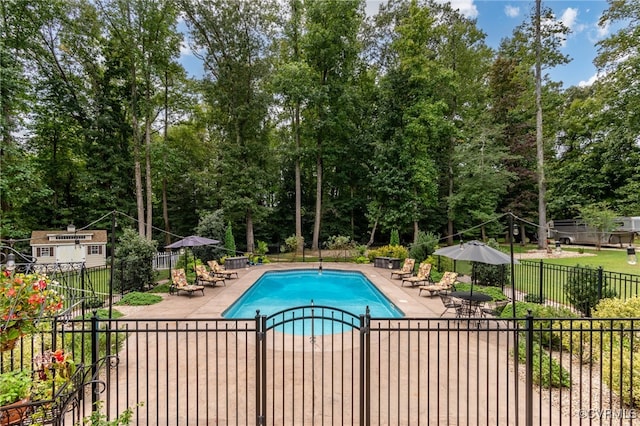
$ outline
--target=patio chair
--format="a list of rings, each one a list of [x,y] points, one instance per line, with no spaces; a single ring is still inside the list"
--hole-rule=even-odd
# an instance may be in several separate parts
[[[391,278],[392,280],[396,275],[398,279],[399,278],[403,278],[414,275],[413,274],[415,263],[415,259],[410,258],[406,258],[403,265],[401,269],[391,270]]]
[[[421,283],[427,283],[431,282],[430,273],[431,273],[432,265],[426,262],[422,262],[419,267],[418,272],[415,276],[412,276],[404,278],[403,279],[401,284],[403,287],[405,282],[409,283],[412,287]]]
[[[502,311],[506,305],[511,302],[508,300],[501,301],[494,301],[485,303],[481,308],[481,315],[486,318],[491,318],[500,317]]]
[[[174,291],[177,295],[181,291],[189,293],[189,296],[192,296],[195,291],[201,291],[204,297],[204,286],[200,285],[189,284],[186,278],[185,270],[182,268],[178,269],[171,270],[172,282],[169,289],[169,293],[173,295]]]
[[[428,291],[430,297],[443,291],[448,291],[452,289],[457,279],[458,273],[446,271],[438,282],[420,286],[419,289],[419,295],[422,295],[422,291]]]
[[[445,309],[440,316],[441,317],[450,310],[454,310],[457,317],[457,311],[463,304],[455,300],[447,291],[443,291],[438,293],[439,296]]]
[[[209,285],[216,286],[219,282],[226,286],[225,278],[221,276],[217,276],[213,273],[209,272],[204,265],[195,265],[196,276],[197,282],[203,285]]]
[[[228,271],[223,268],[216,260],[210,260],[207,262],[209,266],[212,273],[218,276],[222,276],[226,279],[231,279],[235,274],[235,278],[238,278],[238,273],[235,271]]]

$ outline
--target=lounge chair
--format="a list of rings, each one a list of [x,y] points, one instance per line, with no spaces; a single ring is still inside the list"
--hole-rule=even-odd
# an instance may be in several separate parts
[[[391,277],[393,280],[395,274],[399,278],[403,278],[414,275],[413,274],[415,263],[415,259],[410,258],[406,258],[403,265],[401,269],[393,270],[391,272]]]
[[[171,271],[172,278],[172,282],[169,289],[169,293],[173,295],[174,291],[177,295],[181,291],[188,292],[190,297],[196,291],[201,291],[204,297],[204,286],[200,285],[189,284],[187,281],[186,276],[184,269],[180,268],[181,269],[175,269]]]
[[[438,283],[430,283],[426,285],[421,285],[419,288],[419,295],[422,295],[422,291],[428,291],[430,296],[437,294],[442,291],[448,291],[452,289],[457,279],[458,274],[454,272],[445,272]]]
[[[228,271],[223,268],[216,260],[211,260],[207,262],[209,266],[212,273],[218,276],[224,277],[226,279],[230,279],[235,275],[236,278],[238,278],[238,273],[235,271]]]
[[[197,282],[203,285],[209,285],[216,286],[219,282],[226,286],[225,279],[224,277],[215,275],[215,274],[208,271],[204,265],[195,265],[196,276]]]
[[[403,279],[401,284],[403,287],[405,282],[409,283],[412,287],[419,284],[423,283],[427,283],[431,282],[430,273],[432,268],[431,264],[426,262],[422,262],[419,267],[418,272],[415,276],[412,276],[404,278]]]

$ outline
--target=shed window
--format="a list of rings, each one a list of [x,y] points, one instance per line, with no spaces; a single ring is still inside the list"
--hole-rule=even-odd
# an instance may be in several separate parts
[[[54,255],[54,248],[52,247],[37,247],[36,252],[36,257],[53,257]]]
[[[92,245],[88,246],[88,254],[91,255],[101,255],[103,252],[103,246],[99,245]]]

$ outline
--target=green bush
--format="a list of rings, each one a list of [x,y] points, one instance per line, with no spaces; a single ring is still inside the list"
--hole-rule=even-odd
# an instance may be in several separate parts
[[[585,316],[590,318],[593,308],[600,302],[599,293],[599,275],[597,270],[591,267],[582,267],[578,266],[572,269],[567,280],[564,287],[568,300],[574,308],[581,312]],[[616,297],[616,292],[608,287],[607,279],[602,275],[602,282],[601,295],[603,299],[608,298]]]
[[[418,262],[427,259],[436,249],[439,237],[432,233],[425,233],[419,230],[416,241],[410,245],[409,250],[408,256],[414,259]]]
[[[397,228],[395,228],[391,231],[390,240],[390,244],[388,245],[395,246],[399,246],[400,244],[399,232]]]
[[[229,221],[227,227],[225,231],[224,246],[227,255],[232,257],[236,255],[236,246],[234,236],[233,234],[231,221]]]
[[[617,392],[622,391],[621,398],[625,404],[636,407],[640,406],[640,381],[636,379],[640,373],[640,342],[637,335],[637,330],[640,323],[640,298],[636,296],[625,300],[617,299],[604,299],[595,307],[594,318],[602,318],[593,327],[613,330],[602,333],[596,333],[599,345],[603,348],[602,352],[602,375],[609,388]],[[614,320],[606,320],[606,318],[617,318]]]
[[[376,257],[384,257],[399,258],[402,263],[408,256],[408,250],[404,247],[399,245],[395,246],[388,245],[375,249],[369,251],[367,256],[372,263]]]
[[[533,382],[545,388],[571,387],[571,378],[569,372],[564,368],[543,349],[537,342],[533,342]],[[526,342],[521,338],[518,348],[518,358],[522,363],[526,362]]]
[[[158,303],[164,299],[162,297],[154,294],[137,292],[133,292],[125,295],[116,305],[141,306],[150,305]]]
[[[480,293],[485,294],[491,296],[493,301],[504,301],[509,299],[504,295],[501,289],[494,287],[485,287],[474,285],[473,290],[474,293]],[[455,286],[456,291],[470,291],[473,286],[469,283],[456,283]]]
[[[299,237],[299,238],[294,235],[290,236],[290,237],[286,238],[283,247],[281,247],[281,251],[284,252],[296,252],[297,250],[298,245],[299,241],[302,245],[304,241],[304,237]]]
[[[534,340],[546,348],[559,348],[563,343],[563,335],[558,331],[552,331],[560,328],[563,323],[557,319],[570,318],[577,318],[576,314],[564,307],[546,306],[535,303],[525,302],[516,302],[516,318],[526,318],[529,311],[536,320],[534,323]],[[513,305],[509,304],[502,311],[500,317],[505,319],[509,318],[513,318]],[[524,328],[526,324],[525,320],[518,320],[520,327]]]
[[[353,259],[356,264],[365,264],[369,263],[369,258],[365,256],[359,256]]]
[[[472,277],[477,283],[488,286],[502,287],[508,283],[507,280],[509,268],[505,265],[493,265],[480,262],[472,262]],[[486,245],[499,251],[499,246],[495,239],[489,239]]]
[[[149,293],[169,293],[170,288],[170,284],[168,283],[162,283],[164,284],[159,284],[154,287],[147,292]]]
[[[140,235],[132,229],[129,228],[124,230],[123,234],[120,238],[115,252],[115,256],[117,260],[116,266],[117,270],[114,274],[114,285],[119,291],[126,292],[132,290],[140,290],[146,287],[151,287],[154,283],[153,259],[157,250],[157,242],[148,240]]]
[[[339,250],[352,249],[355,244],[351,240],[349,236],[342,236],[338,235],[329,237],[325,244],[325,247],[330,250]]]

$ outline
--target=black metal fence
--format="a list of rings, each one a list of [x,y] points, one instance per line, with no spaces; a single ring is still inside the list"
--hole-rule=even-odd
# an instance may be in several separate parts
[[[583,287],[583,292],[590,291],[595,301],[608,297],[615,297],[626,299],[640,294],[640,276],[631,274],[606,271],[600,267],[596,268],[576,267],[550,264],[539,261],[531,261],[521,260],[519,265],[515,266],[516,300],[525,300],[528,296],[545,303],[567,306],[572,306],[567,290],[567,285],[572,282]]]
[[[365,424],[379,425],[482,424],[509,425],[598,424],[639,424],[640,380],[634,372],[640,368],[640,320],[540,319],[529,317],[518,322],[493,319],[423,318],[385,319],[347,313],[324,307],[308,306],[266,317],[260,316],[243,320],[210,319],[188,320],[75,320],[57,326],[56,341],[73,352],[78,361],[91,359],[91,375],[60,424],[71,424],[87,415],[97,406],[111,419],[131,407],[134,425],[185,425],[218,424],[232,425]]]

